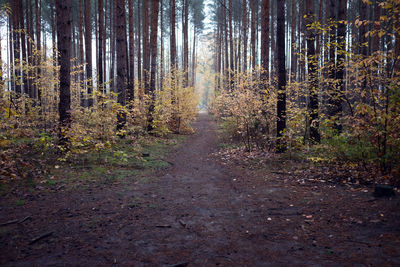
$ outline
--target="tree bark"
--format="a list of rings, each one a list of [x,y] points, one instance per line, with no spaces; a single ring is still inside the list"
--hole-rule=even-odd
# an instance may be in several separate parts
[[[243,45],[243,71],[246,72],[247,70],[247,45],[248,41],[247,24],[247,0],[243,0],[243,4],[242,7],[243,11],[242,16],[242,21]]]
[[[125,1],[126,0],[116,0],[115,16],[116,42],[117,66],[117,70],[116,85],[118,92],[118,102],[121,106],[125,106],[126,102],[127,73],[127,65],[126,67],[127,60],[127,56],[126,52],[127,50],[126,46],[127,42],[126,29]],[[118,113],[117,117],[118,119],[117,126],[117,130],[121,131],[125,125],[126,121],[126,115],[125,111],[121,109]],[[122,136],[124,134],[119,134]]]
[[[133,0],[128,0],[129,20],[129,69],[130,73],[129,77],[130,77],[129,83],[128,94],[128,99],[133,101],[134,97],[134,79],[135,73],[134,75],[135,70],[134,63],[134,23],[133,4]]]
[[[254,71],[256,64],[256,23],[255,19],[256,9],[255,1],[257,0],[250,0],[251,16],[251,63],[253,70]],[[279,2],[283,1],[285,0],[279,0]]]
[[[103,82],[104,84],[103,65],[103,55],[104,35],[104,17],[103,0],[98,0],[98,17],[99,15],[98,22],[99,33],[98,44],[99,44],[97,68],[99,78],[98,80],[99,86],[99,90],[104,94],[105,92]]]
[[[148,92],[150,88],[150,56],[149,29],[149,10],[148,1],[143,1],[143,5],[142,7],[143,11],[142,15],[143,23],[142,41],[143,45],[143,70],[144,90],[146,92]]]
[[[269,74],[268,75],[269,67],[269,16],[270,0],[262,0],[262,7],[261,12],[262,12],[261,16],[262,20],[261,25],[261,64],[262,68],[261,79],[264,84],[264,89],[266,89],[266,84]]]
[[[71,2],[63,0],[56,0],[57,31],[57,43],[59,54],[60,73],[59,106],[59,118],[60,122],[59,135],[61,144],[65,144],[67,140],[66,134],[71,122],[71,107],[70,78],[71,80],[70,74],[71,70],[70,66],[71,50],[71,25],[72,21],[71,10]]]
[[[152,14],[151,33],[150,40],[151,48],[150,46],[151,56],[151,63],[150,84],[149,91],[145,93],[151,97],[151,102],[149,106],[148,121],[148,131],[150,131],[154,128],[152,127],[153,119],[152,114],[154,110],[155,98],[156,83],[157,61],[157,44],[158,20],[159,4],[159,0],[152,0]]]
[[[189,74],[188,72],[189,68],[189,59],[188,32],[188,7],[189,5],[188,0],[183,0],[183,28],[182,26],[183,34],[183,71],[184,73],[183,86],[186,87],[188,86]]]
[[[307,31],[307,59],[308,71],[309,85],[308,83],[309,91],[308,116],[309,135],[309,139],[311,143],[320,143],[319,124],[319,115],[318,90],[317,67],[317,61],[315,53],[315,30],[310,27]],[[307,13],[305,19],[306,26],[313,23],[315,19],[315,15],[314,10],[315,9],[313,0],[306,0],[306,7]]]
[[[87,94],[88,94],[87,99],[87,107],[92,107],[93,105],[93,92],[92,65],[92,34],[91,13],[91,0],[85,0],[85,46],[86,64]]]
[[[279,0],[277,6],[277,49],[278,47],[277,54],[276,63],[278,70],[278,87],[277,110],[277,138],[276,151],[279,153],[286,151],[286,143],[284,139],[284,135],[286,128],[286,85],[285,50],[285,0]]]
[[[170,29],[171,34],[170,39],[170,43],[171,71],[173,74],[175,71],[177,66],[176,65],[176,29],[175,31],[176,23],[176,0],[170,0],[171,10],[170,20],[170,24],[171,30]]]

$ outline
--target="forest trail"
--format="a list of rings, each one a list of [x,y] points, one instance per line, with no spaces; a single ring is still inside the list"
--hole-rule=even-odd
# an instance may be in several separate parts
[[[20,218],[31,215],[26,221],[1,228],[0,243],[0,264],[5,265],[67,265],[174,266],[255,266],[298,265],[332,265],[353,263],[379,265],[395,265],[400,263],[399,228],[399,217],[395,211],[400,201],[389,202],[378,200],[370,202],[370,194],[359,192],[348,192],[342,188],[323,186],[299,185],[268,173],[261,177],[239,168],[229,168],[218,163],[211,154],[216,151],[218,143],[215,124],[209,115],[201,113],[194,125],[196,132],[170,154],[168,161],[172,164],[168,169],[157,172],[146,181],[134,181],[116,185],[93,187],[77,192],[51,193],[34,196],[24,209],[2,207],[1,213],[1,223],[6,216]],[[385,220],[372,220],[380,214],[384,214]],[[351,202],[357,208],[356,213],[347,206]],[[40,240],[33,241],[36,236]]]

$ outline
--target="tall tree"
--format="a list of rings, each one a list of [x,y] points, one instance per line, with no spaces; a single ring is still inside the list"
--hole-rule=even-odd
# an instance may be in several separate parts
[[[98,32],[99,40],[98,59],[97,66],[98,78],[99,88],[101,92],[105,93],[104,87],[103,85],[104,81],[103,72],[103,55],[104,35],[104,17],[103,0],[98,0],[98,28],[99,34]]]
[[[247,28],[247,0],[243,0],[242,9],[243,9],[242,18],[242,24],[243,42],[243,70],[244,72],[247,71],[247,45],[248,39]]]
[[[71,26],[72,22],[71,9],[71,2],[63,0],[56,0],[57,31],[57,43],[59,54],[60,74],[59,103],[60,136],[61,145],[66,142],[66,133],[71,121],[71,98],[70,85],[71,75],[70,77],[71,70],[70,66],[71,50]]]
[[[142,24],[143,29],[142,33],[143,55],[143,71],[144,89],[146,93],[149,89],[150,85],[150,53],[149,32],[149,1],[143,1],[142,11],[143,26]]]
[[[342,113],[342,101],[344,88],[344,69],[345,65],[346,33],[346,26],[345,22],[346,18],[346,14],[347,0],[338,0],[337,26],[337,30],[336,34],[332,37],[335,41],[336,47],[335,53],[333,53],[333,57],[330,61],[335,64],[331,66],[334,76],[335,82],[332,82],[329,89],[330,93],[328,101],[328,114],[334,122],[333,127],[337,132],[341,132],[342,126],[340,122]]]
[[[41,87],[39,83],[41,74],[41,66],[40,68],[41,62],[41,54],[42,56],[41,49],[41,0],[35,0],[35,6],[36,24],[35,22],[36,28],[36,48],[38,52],[36,57],[37,75],[36,85],[35,89],[37,90],[35,94],[37,97],[39,101],[40,104],[41,102]]]
[[[127,56],[126,52],[127,50],[126,46],[127,42],[126,29],[125,0],[116,0],[115,18],[116,26],[115,24],[116,32],[116,43],[117,65],[117,70],[116,85],[118,92],[118,102],[121,106],[125,106],[126,102],[127,73]],[[117,130],[122,130],[126,122],[126,113],[121,109],[118,113],[118,117]]]
[[[235,69],[234,66],[234,51],[233,46],[234,48],[233,42],[234,44],[233,35],[233,29],[232,25],[233,21],[232,14],[233,13],[232,6],[232,0],[229,0],[229,8],[228,6],[229,13],[228,11],[229,17],[229,43],[230,57],[229,62],[230,60],[229,73],[229,87],[232,91],[233,89],[233,81],[234,83],[233,77],[233,73]]]
[[[261,25],[261,65],[263,69],[263,73],[261,74],[262,82],[266,85],[267,80],[268,76],[269,66],[269,16],[270,0],[262,0],[261,15],[261,20],[262,18]]]
[[[188,71],[189,67],[189,47],[188,43],[189,41],[188,28],[189,6],[188,0],[182,0],[182,21],[183,41],[183,69],[184,75],[183,86],[186,87],[188,86],[189,75]]]
[[[79,0],[79,25],[78,29],[79,33],[79,61],[81,66],[84,66],[85,59],[84,58],[84,38],[83,17],[83,0]],[[84,91],[86,87],[84,82],[85,78],[84,71],[81,71],[80,76],[80,83],[81,87],[80,98],[80,104],[81,106],[85,106],[85,96]]]
[[[277,113],[277,138],[276,151],[280,153],[286,151],[286,143],[283,136],[286,129],[286,82],[285,53],[285,0],[279,0],[277,4],[277,48],[277,52],[276,63],[278,70],[278,82]]]
[[[318,121],[319,114],[318,91],[317,63],[317,59],[315,55],[315,30],[310,26],[307,30],[307,58],[308,74],[309,82],[308,86],[309,91],[308,114],[309,140],[313,143],[320,143],[319,124],[319,119]],[[314,11],[315,9],[313,0],[306,0],[306,7],[307,13],[305,17],[306,25],[310,25],[315,21],[315,15]]]
[[[251,64],[253,69],[255,69],[256,65],[256,0],[250,0],[251,16]],[[285,0],[280,0],[277,2],[282,2]]]
[[[128,0],[129,20],[129,73],[130,71],[129,78],[130,78],[129,85],[128,95],[130,100],[134,100],[134,79],[135,73],[134,75],[135,70],[134,63],[134,19],[133,0]]]
[[[158,22],[159,4],[159,0],[152,0],[152,18],[151,29],[150,42],[151,48],[150,46],[151,56],[151,66],[150,83],[150,87],[146,93],[151,97],[151,102],[149,106],[148,129],[150,131],[153,129],[152,126],[153,119],[152,114],[154,110],[155,95],[156,83],[157,61],[157,42]]]
[[[171,26],[170,33],[170,52],[171,70],[173,73],[176,69],[176,29],[175,31],[176,23],[176,0],[170,0],[170,8],[171,12],[170,17],[170,28]]]
[[[93,95],[92,76],[92,31],[91,10],[91,1],[89,0],[85,0],[85,47],[86,65],[87,93],[88,95],[87,104],[88,108],[93,106],[93,98],[92,93]]]

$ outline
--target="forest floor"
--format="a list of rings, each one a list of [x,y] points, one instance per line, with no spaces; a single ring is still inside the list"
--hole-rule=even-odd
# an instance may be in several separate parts
[[[195,125],[196,133],[189,137],[179,145],[171,149],[167,157],[169,166],[147,173],[145,178],[133,175],[112,183],[96,183],[72,190],[63,189],[34,191],[17,197],[12,195],[0,199],[0,264],[4,266],[53,265],[93,266],[98,265],[161,266],[232,266],[321,265],[400,266],[400,198],[373,198],[371,187],[339,184],[305,176],[298,161],[280,158],[266,153],[261,165],[253,164],[255,160],[231,160],[221,152],[214,122],[208,114],[200,114]]]

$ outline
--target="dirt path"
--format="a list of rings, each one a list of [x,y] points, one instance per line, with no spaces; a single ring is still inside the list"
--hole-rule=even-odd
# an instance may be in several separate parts
[[[0,221],[32,215],[25,222],[0,227],[0,264],[5,265],[103,265],[158,266],[179,264],[193,266],[249,266],[358,264],[363,265],[400,265],[400,248],[399,201],[371,200],[370,193],[354,192],[331,186],[300,185],[285,178],[268,173],[261,174],[238,168],[228,168],[217,163],[209,154],[216,150],[217,140],[214,124],[208,115],[202,113],[195,124],[196,132],[183,145],[172,152],[169,161],[173,166],[157,174],[147,182],[133,182],[107,187],[90,188],[81,192],[59,194],[51,193],[34,196],[22,209],[2,202]],[[51,231],[50,235],[29,245],[34,238]],[[358,206],[356,213],[348,204]]]

